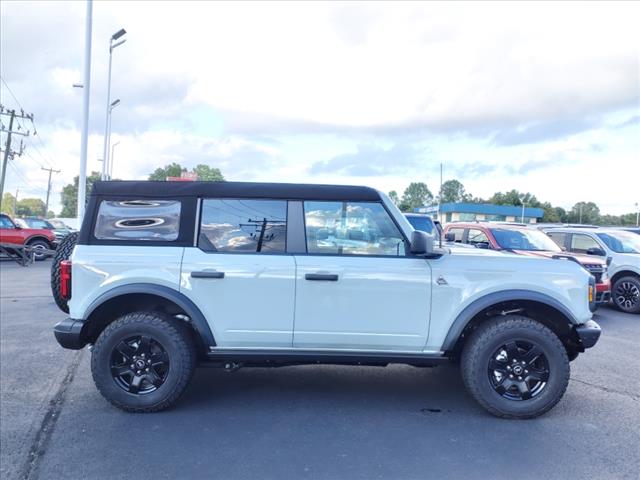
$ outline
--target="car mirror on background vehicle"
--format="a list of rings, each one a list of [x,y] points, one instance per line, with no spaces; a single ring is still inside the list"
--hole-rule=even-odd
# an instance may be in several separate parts
[[[589,255],[601,256],[605,256],[606,254],[606,252],[600,248],[594,248],[596,247],[587,249],[586,253]]]
[[[434,248],[434,241],[433,236],[429,235],[424,232],[418,230],[414,230],[412,234],[411,243],[411,253],[415,255],[427,255],[432,253]]]
[[[451,233],[445,233],[444,236],[445,241],[448,242],[454,242],[455,240],[455,234]]]

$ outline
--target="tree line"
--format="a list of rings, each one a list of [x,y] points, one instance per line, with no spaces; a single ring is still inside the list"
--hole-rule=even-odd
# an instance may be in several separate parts
[[[524,202],[526,207],[541,208],[544,213],[541,222],[550,223],[578,223],[600,225],[636,225],[636,213],[632,212],[621,215],[603,215],[595,202],[587,201],[577,202],[569,211],[561,207],[554,206],[549,202],[540,201],[537,197],[529,192],[521,192],[515,189],[504,192],[497,192],[487,199],[474,196],[466,191],[464,185],[456,179],[451,179],[443,183],[440,192],[435,197],[425,182],[411,182],[400,197],[396,191],[390,191],[388,195],[403,212],[413,212],[417,207],[437,205],[439,203],[456,203],[460,202],[473,203],[483,203],[499,205],[522,206]]]

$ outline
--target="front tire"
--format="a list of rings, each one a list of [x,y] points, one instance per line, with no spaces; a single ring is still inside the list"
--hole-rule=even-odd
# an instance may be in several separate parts
[[[462,377],[468,391],[481,406],[494,415],[503,418],[523,419],[537,417],[547,412],[559,402],[567,388],[570,374],[569,361],[566,350],[560,340],[549,328],[534,320],[523,316],[509,315],[493,318],[480,325],[467,342],[463,350],[461,362]]]
[[[43,240],[34,240],[27,245],[33,249],[34,259],[36,261],[43,261],[51,255],[45,251],[51,249],[51,245],[47,242]]]
[[[91,368],[94,381],[101,394],[116,407],[129,412],[143,413],[160,411],[169,407],[175,403],[184,391],[192,376],[196,365],[195,347],[191,336],[186,328],[176,323],[178,321],[157,313],[138,312],[127,314],[107,326],[97,339],[92,352]]]
[[[612,295],[615,306],[622,312],[636,314],[640,313],[640,278],[632,276],[625,276],[615,281],[612,290]]]

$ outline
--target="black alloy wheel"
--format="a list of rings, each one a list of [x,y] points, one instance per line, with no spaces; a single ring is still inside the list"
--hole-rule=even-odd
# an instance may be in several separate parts
[[[141,335],[128,338],[120,342],[114,347],[111,357],[110,368],[112,376],[116,384],[125,391],[131,394],[140,395],[148,394],[158,389],[165,381],[169,372],[170,366],[169,356],[163,346],[155,339],[147,335]]]
[[[640,281],[632,277],[624,277],[617,281],[614,287],[613,298],[616,305],[622,311],[630,313],[638,313],[640,310]]]
[[[533,342],[521,340],[515,340],[502,345],[491,355],[488,366],[489,379],[494,390],[504,398],[515,401],[527,400],[540,394],[544,389],[549,378],[549,363],[541,348]]]

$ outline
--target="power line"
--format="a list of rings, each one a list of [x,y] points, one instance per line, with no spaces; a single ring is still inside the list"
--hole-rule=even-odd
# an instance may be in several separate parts
[[[20,109],[24,111],[24,109],[15,95],[2,76],[0,74],[0,79],[7,89],[17,104],[20,108]]]
[[[24,112],[24,108],[5,80],[0,75],[0,79],[7,89],[13,99],[20,108],[22,112]],[[37,133],[37,128],[32,114],[29,119],[31,122],[34,130],[33,134],[41,144],[42,148],[46,151],[46,147],[44,143],[40,137]],[[35,145],[32,145],[43,159],[49,166],[54,167],[54,163],[49,161],[39,150]],[[18,122],[19,127],[24,129],[19,121]]]

